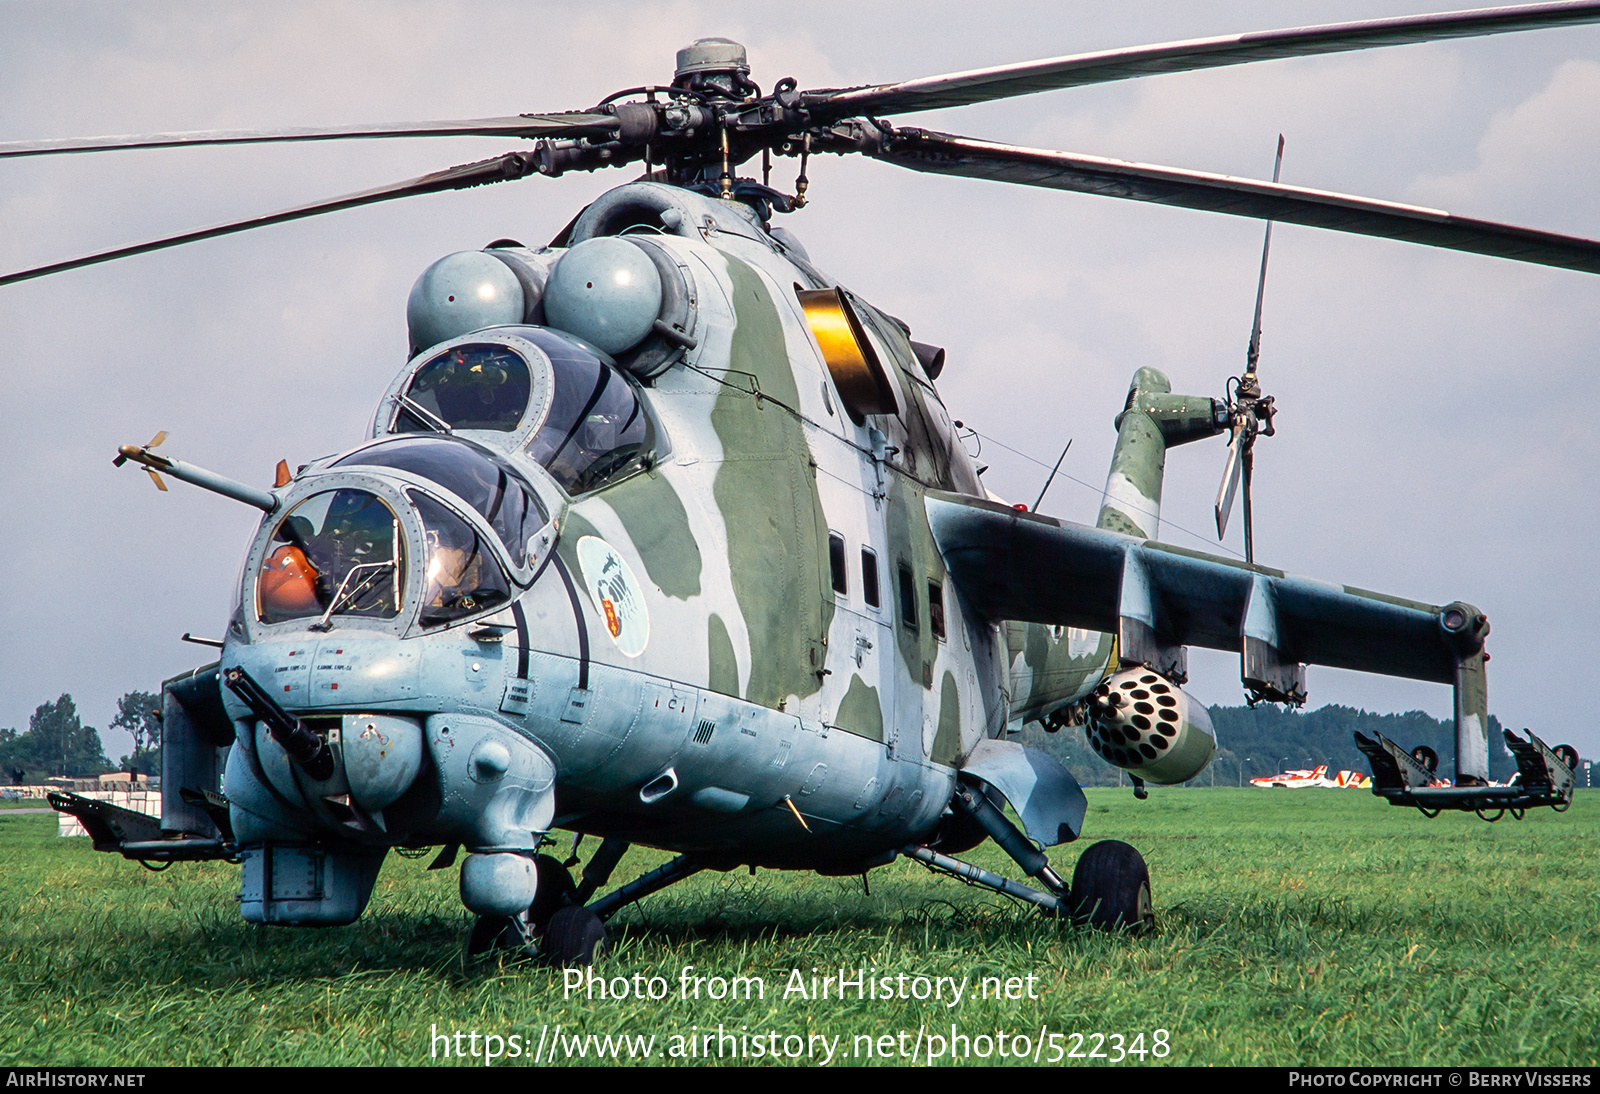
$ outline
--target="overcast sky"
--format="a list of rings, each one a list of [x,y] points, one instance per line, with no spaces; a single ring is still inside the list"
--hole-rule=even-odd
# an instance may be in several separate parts
[[[221,636],[256,511],[178,483],[162,496],[133,468],[111,468],[116,446],[171,431],[164,452],[263,485],[280,457],[294,465],[360,441],[381,390],[404,361],[406,293],[434,258],[508,236],[540,245],[624,172],[522,182],[347,212],[0,289],[5,473],[0,479],[0,725],[23,728],[36,705],[70,691],[87,722],[104,728],[119,696],[205,661],[181,633]],[[1600,752],[1588,698],[1597,612],[1596,389],[1600,387],[1600,277],[1282,225],[1275,233],[1260,375],[1280,405],[1279,434],[1257,447],[1257,558],[1271,566],[1434,602],[1471,600],[1491,617],[1490,707],[1508,724]],[[620,88],[670,80],[676,47],[714,33],[744,40],[763,88],[790,74],[805,88],[878,82],[1099,48],[1418,12],[1425,1],[811,4],[756,14],[748,3],[604,4],[466,3],[319,4],[9,2],[0,6],[0,141],[191,129],[333,124],[581,109]],[[1262,232],[1257,222],[1097,198],[917,175],[879,164],[823,158],[813,163],[810,207],[784,220],[822,267],[950,352],[941,390],[954,415],[983,431],[990,488],[1031,502],[1048,470],[1001,449],[1001,443],[1046,462],[1075,441],[1044,510],[1092,522],[1128,377],[1143,364],[1167,371],[1177,391],[1218,396],[1243,364]],[[1278,132],[1288,137],[1283,180],[1590,237],[1600,236],[1600,28],[1575,28],[1260,64],[1036,96],[904,120],[975,137],[1266,178]],[[130,153],[0,162],[0,272],[401,179],[515,146],[477,138]],[[1218,549],[1209,514],[1225,452],[1220,439],[1169,456],[1162,539],[1196,548],[1239,552],[1238,518]],[[1313,668],[1310,701],[1448,715],[1448,688]],[[1190,689],[1207,702],[1239,702],[1236,658],[1196,652]],[[779,160],[774,183],[789,187],[794,164]]]

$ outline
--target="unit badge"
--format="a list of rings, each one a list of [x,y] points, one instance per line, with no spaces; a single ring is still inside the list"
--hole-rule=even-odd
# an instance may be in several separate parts
[[[629,657],[641,655],[650,637],[648,611],[640,586],[626,561],[606,541],[594,536],[585,536],[579,540],[576,551],[587,590],[604,618],[608,634],[620,650]]]

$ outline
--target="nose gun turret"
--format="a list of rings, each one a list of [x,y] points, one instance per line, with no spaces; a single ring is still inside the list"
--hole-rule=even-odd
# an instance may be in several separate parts
[[[334,758],[326,741],[297,717],[282,707],[243,668],[233,667],[223,673],[223,683],[245,703],[268,730],[271,736],[314,780],[325,781],[333,774]]]

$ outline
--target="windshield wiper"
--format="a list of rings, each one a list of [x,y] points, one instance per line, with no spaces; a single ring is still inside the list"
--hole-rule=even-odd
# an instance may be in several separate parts
[[[309,625],[308,630],[331,631],[331,615],[348,600],[353,602],[357,596],[371,585],[372,580],[384,570],[396,567],[394,558],[387,561],[358,564],[349,570],[342,581],[338,590],[321,618],[315,623]],[[364,570],[369,571],[355,587],[347,589],[352,578],[359,572]]]
[[[436,432],[446,435],[453,435],[453,429],[450,424],[413,400],[409,396],[401,395],[398,400],[402,408],[410,412],[420,423]]]

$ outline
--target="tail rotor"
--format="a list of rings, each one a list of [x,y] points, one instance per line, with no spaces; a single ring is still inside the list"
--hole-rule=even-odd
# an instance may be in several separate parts
[[[1273,222],[1269,220],[1266,225],[1252,330],[1247,351],[1247,365],[1243,374],[1230,379],[1227,400],[1231,429],[1227,460],[1215,507],[1218,539],[1223,538],[1234,501],[1242,482],[1245,558],[1253,564],[1253,527],[1251,495],[1253,448],[1257,436],[1274,436],[1273,417],[1276,411],[1273,398],[1262,393],[1257,373],[1260,350],[1262,310]],[[1285,137],[1279,134],[1273,178],[1274,185],[1280,179]]]

